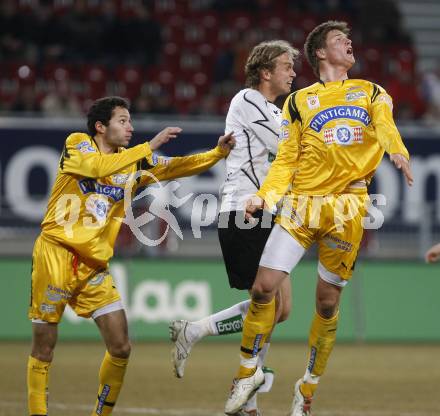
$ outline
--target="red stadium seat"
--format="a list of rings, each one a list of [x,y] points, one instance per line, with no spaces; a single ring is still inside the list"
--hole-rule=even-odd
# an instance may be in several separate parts
[[[172,42],[167,42],[163,48],[162,59],[162,65],[166,67],[170,71],[174,72],[178,71],[180,63],[180,59],[182,46],[183,45]]]
[[[144,86],[142,87],[147,89],[150,95],[159,95],[164,92],[170,94],[174,94],[174,88],[175,78],[174,76],[175,72],[171,72],[167,67],[161,66],[162,67],[148,68],[147,73],[147,78]]]
[[[45,81],[57,81],[70,80],[75,78],[75,71],[72,65],[56,63],[48,63],[43,66],[41,74]]]
[[[142,66],[136,65],[118,65],[115,70],[115,79],[118,85],[119,94],[132,100],[138,95],[145,77],[145,70]]]
[[[80,69],[79,75],[80,79],[84,84],[85,92],[90,98],[95,99],[99,98],[103,96],[107,95],[107,84],[110,78],[108,71],[104,66],[100,65],[95,65],[83,65]]]
[[[182,16],[186,15],[187,10],[187,6],[186,1],[176,0],[154,0],[154,14],[155,18],[162,22],[164,24],[168,24],[171,18],[175,16]]]
[[[186,21],[183,34],[184,38],[184,43],[189,46],[193,45],[197,45],[203,42],[206,37],[205,28],[194,21]]]
[[[184,33],[184,21],[183,17],[179,15],[175,15],[168,19],[168,21],[163,25],[162,30],[162,34],[165,42],[171,42],[175,43],[179,45],[183,44],[185,40]]]

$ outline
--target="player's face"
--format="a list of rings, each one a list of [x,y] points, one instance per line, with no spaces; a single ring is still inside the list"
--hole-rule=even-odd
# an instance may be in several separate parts
[[[133,133],[134,129],[131,123],[130,115],[128,110],[122,107],[115,107],[111,118],[108,125],[105,129],[104,137],[107,143],[111,146],[115,148],[120,147],[127,147],[129,143]]]
[[[326,46],[324,49],[325,54],[325,58],[329,64],[336,66],[344,66],[347,70],[351,68],[355,62],[351,40],[342,31],[338,30],[333,30],[328,32],[326,40]]]
[[[274,70],[271,72],[270,81],[271,86],[274,93],[277,96],[290,93],[293,80],[296,76],[293,67],[294,66],[292,57],[288,53],[284,53],[275,59],[276,64]]]

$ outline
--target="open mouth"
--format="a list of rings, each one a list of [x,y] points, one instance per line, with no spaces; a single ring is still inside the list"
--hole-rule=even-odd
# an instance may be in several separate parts
[[[353,55],[353,50],[350,46],[347,50],[347,54],[349,55]]]

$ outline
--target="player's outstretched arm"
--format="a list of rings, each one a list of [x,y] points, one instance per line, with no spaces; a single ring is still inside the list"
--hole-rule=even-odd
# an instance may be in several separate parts
[[[409,186],[412,186],[413,182],[414,181],[413,176],[408,159],[403,155],[398,153],[395,153],[390,155],[390,159],[397,169],[401,169],[403,174],[405,177],[406,181]]]
[[[425,257],[426,262],[429,263],[437,262],[440,258],[440,243],[437,244],[433,246],[426,252]]]
[[[182,131],[182,129],[178,127],[166,127],[166,128],[159,132],[149,143],[151,150],[154,151],[158,149],[164,144],[171,140],[171,139],[176,138],[178,134]]]
[[[159,157],[158,162],[153,168],[149,169],[150,175],[146,175],[142,177],[141,184],[143,186],[153,182],[152,178],[160,181],[195,175],[206,171],[220,160],[227,156],[235,144],[235,139],[232,132],[220,137],[218,141],[218,145],[212,150],[188,156],[167,158]]]
[[[62,156],[60,160],[60,168],[62,173],[74,174],[92,178],[97,178],[106,177],[113,174],[142,159],[152,157],[152,150],[147,142],[136,146],[119,153],[107,154],[101,154],[92,144],[92,140],[90,136],[84,133],[75,132],[69,135],[66,141]]]

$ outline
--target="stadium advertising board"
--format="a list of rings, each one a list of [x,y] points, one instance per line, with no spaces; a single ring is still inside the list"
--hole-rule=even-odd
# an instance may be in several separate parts
[[[440,309],[437,294],[440,290],[437,266],[413,262],[361,262],[356,269],[352,282],[345,288],[341,308],[342,312],[338,332],[338,341],[403,341],[439,341],[438,320]],[[174,261],[135,260],[131,261],[113,261],[110,270],[123,300],[129,320],[131,337],[137,340],[168,340],[168,322],[173,319],[197,320],[246,298],[246,293],[229,289],[224,265],[219,261]],[[0,293],[0,305],[9,317],[3,323],[0,332],[0,339],[29,339],[31,332],[31,325],[27,317],[30,287],[30,260],[4,260],[0,260],[0,276],[9,280]],[[314,312],[314,298],[316,271],[316,261],[302,261],[292,276],[294,289],[293,296],[294,307],[290,319],[276,327],[274,338],[284,340],[306,340],[310,323]],[[86,339],[99,339],[98,330],[91,319],[78,318],[71,310],[66,310],[60,326],[60,337],[65,340]],[[211,337],[210,340],[228,340],[239,335],[225,337]],[[414,276],[418,276],[417,296],[414,296]],[[221,329],[226,333],[232,329],[232,325]],[[396,287],[399,287],[399,296],[396,296]],[[410,303],[411,314],[406,313]]]

